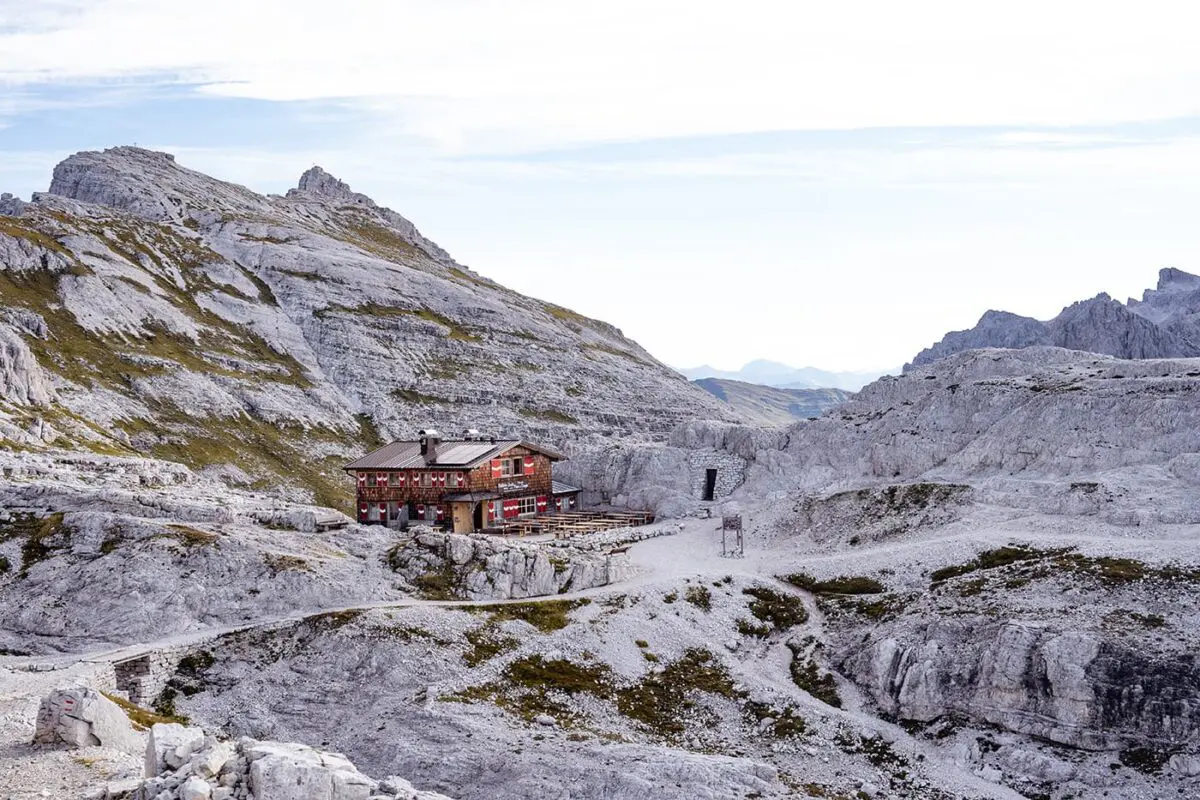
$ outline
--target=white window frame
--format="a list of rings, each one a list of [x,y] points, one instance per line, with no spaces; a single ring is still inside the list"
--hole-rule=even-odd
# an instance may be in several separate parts
[[[536,500],[535,496],[518,498],[518,516],[528,516],[537,514]]]
[[[433,484],[433,473],[426,471],[421,472],[420,485],[421,488],[432,488]]]

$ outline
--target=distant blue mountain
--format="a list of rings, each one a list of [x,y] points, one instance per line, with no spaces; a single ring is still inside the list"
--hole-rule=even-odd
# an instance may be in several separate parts
[[[678,369],[680,373],[693,380],[714,378],[781,388],[798,389],[834,388],[852,392],[857,391],[867,384],[886,374],[899,373],[900,369],[881,371],[834,372],[811,367],[797,368],[777,362],[762,359],[749,362],[737,371],[720,370],[706,365],[694,368]]]

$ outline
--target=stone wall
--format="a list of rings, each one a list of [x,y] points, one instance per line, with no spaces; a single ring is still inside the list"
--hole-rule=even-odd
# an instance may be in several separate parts
[[[131,702],[146,707],[151,707],[167,686],[168,682],[175,676],[181,659],[200,648],[198,644],[186,645],[154,650],[114,662],[115,688],[119,691],[126,693]]]
[[[717,477],[713,499],[717,500],[727,497],[744,482],[747,462],[740,457],[729,453],[715,450],[699,450],[688,453],[689,481],[693,498],[699,500],[703,499],[708,469],[717,469]]]

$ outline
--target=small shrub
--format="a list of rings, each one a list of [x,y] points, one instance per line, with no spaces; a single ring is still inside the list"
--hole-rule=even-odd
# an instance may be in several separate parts
[[[648,641],[639,639],[635,641],[635,645],[640,648],[648,648],[649,646]]]
[[[831,673],[822,673],[814,659],[810,657],[806,659],[801,657],[799,653],[794,652],[790,667],[790,671],[793,681],[798,687],[817,699],[835,708],[841,708],[842,702],[836,686],[836,682]]]
[[[1148,775],[1156,775],[1160,773],[1172,754],[1172,750],[1156,748],[1139,747],[1123,751],[1118,756],[1120,764]]]
[[[816,594],[879,594],[887,591],[886,587],[876,579],[863,576],[841,576],[827,580],[819,580],[804,573],[794,573],[783,578],[786,582]]]
[[[700,585],[688,587],[685,596],[685,600],[695,606],[705,611],[711,610],[711,592],[707,587]]]
[[[808,612],[799,598],[781,593],[766,587],[755,586],[744,589],[742,593],[754,597],[749,606],[750,613],[761,621],[769,623],[779,632],[808,621]]]
[[[678,598],[678,592],[671,592],[664,595],[663,599],[664,603],[671,604],[675,603]]]
[[[0,554],[0,574],[8,573],[11,569],[11,564],[8,558]]]
[[[769,636],[772,629],[770,625],[753,623],[749,620],[743,619],[739,619],[737,623],[737,630],[741,635],[761,638],[765,638]]]

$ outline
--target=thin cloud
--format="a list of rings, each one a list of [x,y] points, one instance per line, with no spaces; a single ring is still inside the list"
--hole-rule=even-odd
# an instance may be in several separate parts
[[[0,35],[0,79],[14,86],[102,78],[184,81],[209,94],[276,101],[343,99],[366,105],[387,116],[400,131],[434,141],[445,153],[512,152],[564,144],[759,131],[893,126],[1058,125],[1178,117],[1196,113],[1200,54],[1186,32],[1194,29],[1196,11],[1186,3],[1143,3],[1136,14],[1091,3],[1009,3],[988,13],[973,5],[949,2],[779,3],[611,2],[585,4],[538,1],[446,0],[441,3],[349,0],[340,3],[222,0],[190,5],[143,0],[54,3],[50,11],[30,11],[12,2],[2,8],[16,23]]]

